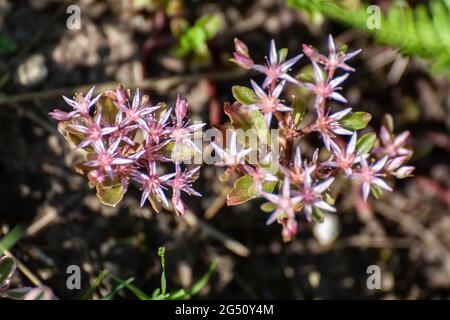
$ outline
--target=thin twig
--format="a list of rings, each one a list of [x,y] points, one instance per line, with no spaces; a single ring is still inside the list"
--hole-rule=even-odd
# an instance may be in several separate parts
[[[59,136],[56,126],[52,126],[49,122],[46,121],[41,117],[35,114],[32,110],[28,110],[21,105],[16,103],[11,103],[6,106],[14,110],[20,115],[22,115],[42,128],[46,131],[51,134],[55,134]]]
[[[405,249],[411,247],[411,242],[409,239],[401,238],[374,237],[364,235],[359,235],[346,238],[341,240],[337,242],[334,248],[338,248],[341,249],[349,247],[374,248],[385,249]]]
[[[7,250],[4,251],[4,252],[6,256],[8,256],[14,259],[16,262],[19,269],[33,284],[37,286],[41,286],[43,284],[42,283],[37,276],[34,275],[26,266],[9,251]]]
[[[148,89],[163,93],[175,86],[183,83],[193,83],[205,78],[215,81],[225,81],[238,78],[246,74],[245,70],[235,69],[234,70],[221,72],[217,71],[204,73],[177,76],[173,76],[161,78],[149,78],[124,84],[125,87],[130,88],[135,88]],[[96,86],[96,92],[103,91],[116,88],[118,82],[110,81],[112,82],[95,83],[74,87],[50,89],[38,92],[32,92],[15,95],[0,95],[0,105],[15,103],[32,100],[47,99],[64,95],[72,96],[75,92],[87,92],[92,86]]]
[[[205,212],[204,217],[205,215],[205,219],[209,220],[213,218],[221,209],[225,204],[227,200],[227,196],[231,189],[232,188],[224,188],[221,192],[214,200],[210,206],[209,206]]]
[[[214,227],[198,218],[195,214],[188,210],[183,216],[187,224],[192,227],[201,229],[204,233],[221,242],[223,245],[225,247],[234,253],[240,256],[245,257],[249,256],[250,252],[248,248],[239,242],[231,238],[227,235],[214,228]]]
[[[34,222],[27,228],[26,232],[27,236],[34,236],[44,229],[57,220],[58,216],[57,210],[53,209],[49,209],[45,214],[41,216],[38,220]]]
[[[423,241],[427,245],[434,248],[440,252],[439,256],[443,264],[447,279],[450,279],[450,254],[447,248],[435,234],[414,218],[409,214],[407,214],[396,208],[382,202],[375,202],[374,206],[377,212],[387,218],[399,224],[405,232],[412,234]]]

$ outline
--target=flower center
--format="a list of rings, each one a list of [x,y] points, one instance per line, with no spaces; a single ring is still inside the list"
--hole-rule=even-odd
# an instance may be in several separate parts
[[[310,204],[310,205],[314,203],[316,199],[316,195],[314,191],[311,189],[305,189],[303,192],[303,202],[306,204]]]

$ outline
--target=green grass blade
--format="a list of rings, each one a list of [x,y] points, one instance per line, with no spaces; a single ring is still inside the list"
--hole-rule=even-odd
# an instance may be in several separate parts
[[[165,266],[165,247],[159,247],[158,250],[158,255],[160,256],[161,260],[162,273],[161,276],[161,294],[164,296],[166,293],[166,285]]]
[[[101,283],[105,277],[109,274],[109,271],[105,269],[100,273],[94,281],[90,288],[89,287],[83,295],[82,294],[81,300],[89,300],[96,289]]]
[[[131,291],[135,296],[141,300],[150,300],[151,298],[140,289],[130,283],[127,283],[127,281],[125,281],[116,276],[112,275],[110,276],[117,282],[124,285],[124,287]]]
[[[193,285],[190,291],[190,295],[193,296],[197,294],[209,281],[213,273],[214,273],[218,263],[218,260],[215,260],[211,265],[208,271]]]
[[[18,226],[14,227],[5,237],[0,240],[0,257],[3,255],[5,250],[10,250],[20,239],[24,237],[25,233],[25,231],[22,226],[18,225]]]
[[[127,287],[125,286],[131,284],[134,280],[134,278],[130,278],[126,280],[125,279],[124,283],[119,284],[117,287],[112,290],[109,294],[99,300],[112,300],[117,293],[118,293],[125,288]]]

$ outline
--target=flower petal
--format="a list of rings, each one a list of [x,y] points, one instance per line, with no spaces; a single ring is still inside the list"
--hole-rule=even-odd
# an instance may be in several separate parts
[[[333,183],[335,179],[336,178],[332,177],[314,187],[313,189],[316,193],[320,194],[324,192],[325,190],[329,188],[332,183]]]
[[[333,79],[333,80],[329,81],[331,82],[329,83],[332,88],[335,88],[344,81],[348,78],[349,74],[350,73],[347,73],[343,75]]]
[[[272,39],[270,43],[269,61],[271,65],[276,65],[278,62],[278,57],[277,50],[275,45],[275,41]]]
[[[346,116],[347,114],[351,112],[352,108],[349,107],[349,108],[344,109],[340,111],[336,112],[329,116],[329,118],[336,119],[334,120],[339,120]]]
[[[267,97],[267,95],[265,91],[253,80],[250,80],[252,86],[255,92],[260,99]]]
[[[281,69],[284,72],[288,71],[290,67],[291,67],[300,60],[303,56],[303,54],[300,54],[288,60],[282,64]]]
[[[346,149],[346,153],[347,155],[352,154],[354,153],[356,146],[357,138],[357,134],[358,133],[354,132],[348,144]]]
[[[326,202],[322,200],[315,202],[314,206],[318,207],[320,209],[331,212],[336,212],[336,208],[330,205]]]
[[[368,182],[364,182],[362,186],[363,197],[365,201],[367,201],[370,191],[370,183]]]
[[[321,69],[316,62],[312,61],[311,62],[313,66],[315,77],[316,81],[322,83],[323,81],[323,74]]]
[[[373,183],[378,186],[382,189],[385,190],[390,191],[392,192],[393,190],[386,182],[379,178],[374,178]]]
[[[346,103],[349,101],[346,98],[339,93],[335,92],[333,92],[329,97],[334,100],[342,103]]]
[[[375,172],[379,172],[385,165],[388,159],[388,156],[385,156],[379,160],[372,166],[372,170]]]
[[[330,53],[331,54],[335,54],[336,50],[335,44],[333,38],[334,37],[330,34],[328,37],[328,49]]]

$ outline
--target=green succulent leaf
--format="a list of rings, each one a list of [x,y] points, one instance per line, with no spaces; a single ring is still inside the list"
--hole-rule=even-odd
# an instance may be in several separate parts
[[[324,212],[320,209],[316,207],[313,207],[312,213],[312,217],[313,219],[316,223],[320,223],[323,222],[324,218]]]
[[[23,300],[26,295],[32,290],[35,288],[29,287],[23,287],[21,288],[16,288],[7,290],[1,293],[1,297],[8,298],[14,300]]]
[[[300,126],[301,122],[302,123],[306,110],[306,104],[300,99],[294,96],[293,99],[292,105],[293,111],[292,113],[296,127]]]
[[[205,32],[201,27],[197,26],[192,26],[186,33],[184,37],[186,37],[189,41],[190,46],[193,51],[197,54],[201,56],[207,55],[208,49],[208,47],[206,43],[207,37],[206,33]]]
[[[359,155],[365,154],[369,152],[373,147],[376,140],[376,134],[374,133],[368,133],[359,138],[356,144],[356,153]]]
[[[108,179],[101,184],[96,185],[97,192],[97,196],[100,202],[108,206],[115,207],[122,199],[125,193],[124,187],[120,183],[119,179],[112,180]]]
[[[348,115],[339,121],[340,124],[345,128],[351,130],[360,130],[365,128],[370,121],[372,117],[370,113],[364,112],[355,112]]]
[[[16,264],[15,260],[11,257],[5,256],[7,257],[4,257],[0,258],[0,289],[4,288],[4,287],[8,286],[16,270]]]
[[[58,130],[61,134],[66,140],[71,148],[74,148],[82,142],[84,138],[83,135],[72,132],[68,129],[68,124],[69,126],[72,122],[70,121],[64,121],[58,123],[57,128]]]
[[[195,25],[201,27],[205,31],[207,38],[207,39],[211,39],[221,30],[222,26],[222,20],[220,16],[218,15],[205,15],[200,18],[196,21]]]
[[[288,49],[286,48],[281,48],[278,52],[278,59],[279,63],[281,63],[285,61],[287,57],[288,53]]]
[[[244,105],[251,105],[257,102],[258,101],[258,97],[257,96],[253,90],[247,87],[243,86],[233,86],[232,88],[232,92],[233,96],[236,100]]]
[[[205,15],[198,19],[192,27],[188,27],[184,21],[180,21],[180,25],[176,26],[172,24],[172,28],[180,39],[173,49],[174,54],[179,57],[184,57],[192,52],[195,53],[194,57],[199,63],[203,60],[209,60],[210,56],[210,52],[207,43],[207,41],[211,39],[219,32],[222,27],[222,18],[218,15]]]
[[[325,192],[325,200],[328,204],[333,205],[335,204],[336,200],[331,194],[330,192]]]
[[[228,116],[234,129],[242,129],[244,133],[248,130],[254,130],[253,132],[256,134],[259,141],[262,144],[271,142],[270,132],[265,123],[263,115],[257,110],[250,110],[244,109],[240,103],[234,103],[233,105],[226,103],[224,107],[224,111]],[[244,145],[243,141],[239,142]]]
[[[260,209],[264,212],[268,213],[272,212],[276,209],[276,205],[270,202],[264,202],[266,203],[261,204]]]
[[[236,180],[233,187],[229,193],[227,197],[227,205],[231,206],[241,204],[246,202],[257,197],[258,197],[257,186],[253,179],[250,175],[244,175]],[[262,187],[263,191],[268,192],[272,192],[275,187],[276,182],[265,182]]]
[[[101,114],[102,120],[108,122],[112,126],[115,122],[116,116],[119,110],[118,109],[111,98],[107,96],[102,96],[99,100],[96,105],[96,112],[102,111],[101,112]]]
[[[160,149],[163,155],[175,161],[181,162],[192,158],[195,154],[196,150],[190,145],[186,143],[182,143],[170,142]]]

